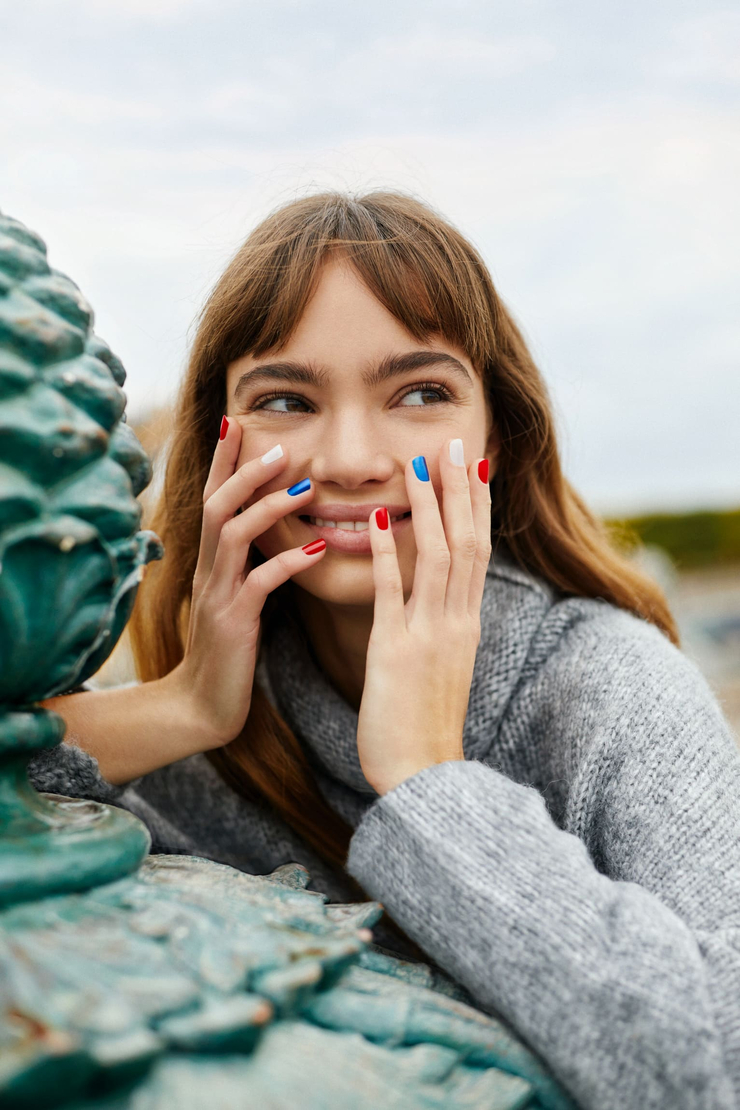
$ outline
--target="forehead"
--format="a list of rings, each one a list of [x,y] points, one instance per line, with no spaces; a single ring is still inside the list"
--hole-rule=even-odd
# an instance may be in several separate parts
[[[227,372],[227,387],[232,394],[243,373],[253,367],[275,362],[306,363],[332,377],[337,374],[363,377],[368,383],[368,373],[387,361],[391,355],[402,356],[424,351],[451,356],[465,368],[472,380],[477,376],[465,352],[438,334],[419,340],[378,300],[348,263],[333,259],[324,265],[315,291],[288,340],[279,348],[259,356],[245,355],[231,363]]]

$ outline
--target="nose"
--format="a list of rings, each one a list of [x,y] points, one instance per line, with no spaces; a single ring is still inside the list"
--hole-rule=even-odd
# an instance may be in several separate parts
[[[388,481],[393,475],[395,466],[394,457],[377,424],[367,413],[351,407],[344,407],[342,411],[337,411],[328,423],[324,423],[312,454],[312,477],[318,483],[333,483],[343,488],[354,489],[369,481],[382,482]]]

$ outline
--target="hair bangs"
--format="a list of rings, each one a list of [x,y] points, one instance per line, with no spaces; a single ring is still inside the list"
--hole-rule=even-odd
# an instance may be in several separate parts
[[[294,204],[286,221],[286,210],[267,218],[249,237],[250,252],[236,256],[214,293],[223,330],[219,345],[221,358],[227,363],[246,354],[260,356],[287,344],[316,288],[323,265],[335,257],[352,266],[369,290],[415,339],[422,341],[437,333],[464,350],[478,370],[493,354],[492,295],[486,288],[486,272],[481,259],[457,231],[420,207],[417,201],[394,194],[392,207],[387,194],[373,193],[360,198],[327,194]]]

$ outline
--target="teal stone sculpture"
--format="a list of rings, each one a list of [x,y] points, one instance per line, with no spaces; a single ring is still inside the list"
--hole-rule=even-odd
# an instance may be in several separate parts
[[[59,891],[80,889],[127,873],[143,859],[150,843],[143,827],[123,811],[90,803],[44,800],[28,787],[24,763],[35,750],[60,743],[64,730],[62,718],[33,704],[81,683],[101,666],[126,624],[145,563],[163,553],[153,533],[139,532],[140,510],[136,497],[152,476],[147,457],[124,422],[123,367],[91,330],[92,311],[73,282],[49,267],[43,242],[14,220],[0,216],[0,707],[0,753],[4,768],[0,784],[0,827],[4,844],[0,860],[0,905]]]
[[[301,866],[289,863],[267,876],[252,876],[206,859],[147,854],[150,841],[144,825],[124,809],[36,793],[25,770],[33,753],[63,741],[64,721],[37,703],[77,687],[101,667],[125,628],[146,563],[164,554],[157,536],[140,528],[138,495],[152,477],[148,460],[126,423],[123,366],[92,331],[92,312],[73,282],[49,267],[43,242],[15,220],[0,215],[0,1106],[9,1110],[188,1110],[250,1108],[325,1110],[454,1110],[458,1108],[572,1110],[572,1104],[538,1060],[501,1021],[468,1005],[465,994],[436,969],[395,959],[372,945],[371,927],[383,912],[379,904],[335,905],[306,888],[310,877]]]

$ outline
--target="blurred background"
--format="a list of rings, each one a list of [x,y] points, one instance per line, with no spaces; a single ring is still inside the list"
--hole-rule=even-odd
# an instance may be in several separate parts
[[[222,267],[254,224],[279,203],[320,188],[398,187],[430,201],[478,245],[546,376],[558,414],[566,471],[594,508],[618,527],[638,558],[664,585],[679,617],[686,649],[702,667],[740,730],[740,287],[740,12],[732,5],[698,0],[560,0],[378,0],[361,6],[341,0],[7,0],[1,0],[0,207],[38,231],[49,243],[52,264],[73,276],[97,310],[97,327],[128,368],[129,418],[162,470],[169,426],[169,408],[186,357],[194,318]],[[103,680],[119,681],[126,669],[120,652]]]

